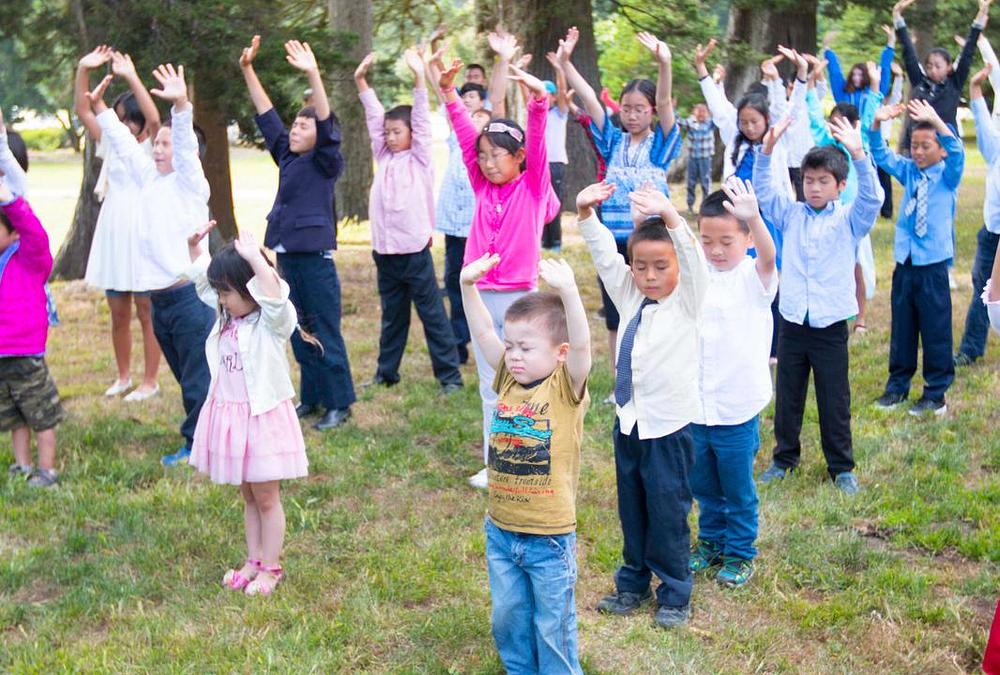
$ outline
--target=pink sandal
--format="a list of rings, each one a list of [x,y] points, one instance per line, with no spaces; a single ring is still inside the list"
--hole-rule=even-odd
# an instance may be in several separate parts
[[[238,569],[231,569],[226,572],[222,581],[222,585],[233,590],[242,590],[254,579],[258,576],[259,572],[262,569],[260,560],[247,559],[246,563],[257,570],[251,577],[244,577]]]
[[[260,595],[265,596],[269,596],[283,579],[284,575],[283,568],[279,565],[272,567],[268,567],[263,565],[259,565],[259,573],[252,582],[247,585],[244,592],[249,596]],[[267,577],[273,578],[273,582],[267,582]]]

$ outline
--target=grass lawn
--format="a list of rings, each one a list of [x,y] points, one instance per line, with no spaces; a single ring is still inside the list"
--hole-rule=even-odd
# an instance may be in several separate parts
[[[113,374],[108,311],[101,295],[75,282],[53,284],[64,325],[50,332],[49,363],[71,416],[59,432],[60,488],[32,491],[21,481],[0,479],[0,672],[377,672],[502,673],[493,645],[482,527],[486,499],[464,482],[481,465],[479,406],[473,366],[465,367],[466,390],[447,399],[439,397],[416,319],[399,387],[362,392],[348,427],[325,435],[306,429],[312,476],[285,485],[287,581],[271,599],[249,598],[220,588],[222,573],[242,559],[242,510],[235,488],[215,486],[186,467],[164,471],[157,459],[177,446],[181,407],[178,388],[163,364],[160,398],[133,406],[101,397]],[[814,404],[806,408],[801,471],[761,492],[758,572],[747,589],[723,591],[708,577],[697,578],[690,627],[668,633],[653,626],[652,609],[625,620],[598,615],[592,608],[611,587],[621,548],[610,432],[615,411],[600,403],[612,386],[603,322],[591,316],[595,356],[578,500],[580,650],[586,672],[777,673],[947,673],[976,671],[1000,586],[1000,341],[991,335],[987,359],[958,373],[944,420],[916,420],[901,412],[875,412],[870,404],[881,392],[887,365],[892,224],[881,220],[873,235],[879,274],[878,294],[869,307],[869,333],[851,344],[855,455],[863,491],[853,499],[841,496],[825,478]],[[374,271],[363,225],[351,230],[336,257],[344,289],[344,328],[356,382],[374,373],[378,329]],[[983,160],[972,147],[961,191],[953,320],[958,342],[971,290],[968,278],[984,191]],[[76,161],[38,160],[32,168],[30,189],[58,249],[60,223],[68,222],[80,179]],[[235,154],[234,181],[241,224],[260,228],[273,195],[274,172],[262,154],[241,150]],[[600,306],[593,266],[568,214],[563,255],[574,265],[588,308]],[[770,460],[772,407],[764,411],[759,470]],[[141,353],[135,353],[133,373],[140,373]],[[439,272],[443,246],[434,246]]]

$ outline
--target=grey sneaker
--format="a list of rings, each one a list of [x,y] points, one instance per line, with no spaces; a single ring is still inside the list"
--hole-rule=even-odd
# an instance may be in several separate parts
[[[639,608],[642,604],[652,598],[652,593],[648,588],[644,593],[618,592],[604,597],[597,605],[597,611],[608,614],[613,614],[621,616],[629,615]]]
[[[907,400],[907,396],[902,394],[885,392],[877,400],[875,404],[877,408],[886,410],[893,409]]]
[[[941,416],[947,413],[947,406],[944,399],[938,400],[930,399],[922,396],[908,411],[910,415],[919,417],[927,413],[933,413],[934,416]]]
[[[46,470],[38,468],[34,471],[28,481],[28,485],[34,487],[42,487],[46,488],[55,486],[58,480],[58,474],[53,470]]]
[[[773,463],[758,477],[758,482],[765,485],[785,477],[787,472],[786,469],[778,467]]]
[[[960,367],[969,366],[975,363],[976,358],[968,355],[960,350],[953,355],[953,362],[955,367]]]
[[[9,466],[8,475],[10,477],[28,477],[32,475],[34,468],[32,465],[22,465],[14,463]]]
[[[856,477],[852,472],[844,472],[837,475],[834,480],[835,486],[848,496],[852,496],[856,494],[860,491],[860,487]]]
[[[686,624],[690,618],[690,605],[679,607],[669,607],[662,604],[658,609],[655,615],[655,621],[657,625],[663,628],[674,628]]]

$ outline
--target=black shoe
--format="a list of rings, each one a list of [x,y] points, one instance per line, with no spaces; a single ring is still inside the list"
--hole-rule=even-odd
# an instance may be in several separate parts
[[[337,428],[346,422],[350,418],[351,414],[350,408],[340,409],[328,410],[319,421],[314,424],[313,428],[317,430],[324,430]]]
[[[441,394],[447,396],[462,390],[463,386],[462,382],[449,382],[451,383],[446,383],[441,386]]]
[[[652,597],[652,593],[648,588],[644,593],[618,592],[604,597],[597,605],[597,611],[608,614],[613,614],[621,616],[629,615],[639,608],[643,603],[649,601]]]
[[[944,399],[936,400],[924,397],[922,397],[909,409],[908,413],[913,416],[921,416],[929,412],[936,416],[944,415],[947,411],[947,407]]]
[[[976,361],[976,357],[973,357],[963,352],[959,351],[953,355],[953,362],[955,367],[961,367],[973,365]]]
[[[399,380],[391,381],[379,374],[376,374],[371,380],[362,384],[360,388],[365,389],[374,386],[383,386],[387,388],[398,384]]]
[[[301,403],[295,407],[295,411],[298,418],[303,418],[314,415],[320,414],[321,409],[317,406],[316,406]]]
[[[662,604],[658,609],[655,615],[655,621],[657,625],[663,628],[674,628],[686,624],[690,618],[690,605],[686,605],[682,607],[669,607]]]
[[[907,396],[903,394],[885,392],[876,402],[875,406],[881,409],[892,409],[896,407],[907,400]]]
[[[469,359],[469,352],[468,348],[467,343],[459,343],[456,347],[458,354],[460,366],[461,365],[467,364]]]

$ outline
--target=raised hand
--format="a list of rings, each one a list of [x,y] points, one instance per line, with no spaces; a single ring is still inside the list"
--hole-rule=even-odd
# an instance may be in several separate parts
[[[442,62],[440,65],[441,73],[439,79],[439,86],[441,90],[446,92],[454,88],[454,80],[459,71],[463,68],[463,63],[461,59],[456,58],[452,62],[449,68],[444,68]]]
[[[831,133],[836,140],[840,142],[843,146],[850,154],[853,159],[860,159],[864,157],[864,152],[860,125],[860,121],[853,126],[846,118],[838,117],[829,122]]]
[[[808,69],[808,61],[805,56],[796,50],[779,45],[777,48],[781,55],[795,65],[800,72]]]
[[[822,42],[822,49],[826,50],[838,34],[836,31],[829,31],[825,33]]]
[[[96,87],[86,93],[87,98],[90,100],[91,106],[101,106],[103,103],[103,97],[108,87],[113,79],[113,75],[110,74],[103,77]]]
[[[988,19],[989,14],[989,10],[992,0],[979,0],[979,9],[976,17],[976,21],[985,25]]]
[[[111,60],[113,74],[127,80],[138,75],[130,55],[116,51],[112,53]]]
[[[720,187],[729,199],[723,202],[724,208],[735,217],[740,220],[747,221],[759,216],[759,205],[750,180],[742,180],[733,175]]]
[[[112,57],[113,50],[108,45],[100,45],[92,51],[81,58],[78,63],[79,67],[90,70],[101,66],[108,62]]]
[[[264,258],[255,235],[248,229],[240,231],[238,238],[232,241],[234,248],[240,257],[252,265]]]
[[[564,64],[570,61],[574,50],[579,40],[579,30],[574,26],[568,30],[566,37],[559,41],[559,49],[557,53]]]
[[[286,59],[292,66],[306,73],[318,72],[319,68],[315,57],[308,43],[303,43],[296,40],[292,40],[285,43]]]
[[[899,0],[893,7],[892,11],[892,15],[894,19],[901,18],[903,11],[913,4],[917,0]]]
[[[373,51],[366,55],[359,64],[355,70],[354,75],[354,80],[361,80],[365,78],[370,68],[376,57],[376,53]]]
[[[779,54],[763,61],[761,65],[761,70],[763,75],[763,79],[771,80],[775,80],[780,78],[776,65],[785,58],[783,54]]]
[[[879,122],[891,120],[896,118],[902,114],[906,109],[906,105],[900,102],[899,104],[883,106],[879,107],[876,111],[874,119]]]
[[[519,69],[525,69],[532,62],[533,56],[532,54],[522,54],[513,65],[514,65]]]
[[[190,249],[195,249],[204,238],[216,225],[216,220],[210,220],[187,238],[188,248]]]
[[[523,83],[534,95],[536,99],[541,99],[547,97],[547,91],[543,82],[534,76],[518,67],[512,64],[508,66],[509,70],[509,79]]]
[[[546,52],[545,57],[546,59],[552,67],[554,71],[558,72],[563,70],[563,65],[559,57],[558,52],[553,52],[549,51],[551,52]]]
[[[712,76],[713,80],[716,84],[721,83],[725,79],[727,71],[723,64],[717,64],[713,70]]]
[[[903,70],[900,64],[894,61],[891,66],[891,71],[894,76],[901,77],[904,75]]]
[[[176,68],[171,64],[162,64],[153,71],[153,76],[160,84],[162,88],[149,90],[152,94],[160,98],[171,102],[178,106],[187,101],[187,89],[184,77],[184,68],[182,64]]]
[[[655,216],[659,215],[664,216],[665,221],[672,220],[664,214],[672,214],[676,215],[676,211],[669,199],[664,193],[654,188],[643,186],[643,187],[629,194],[629,197],[633,210],[644,216]]]
[[[970,80],[970,91],[974,88],[979,89],[979,95],[981,96],[981,90],[982,84],[986,81],[992,70],[992,63],[987,62],[984,67],[973,75]]]
[[[960,48],[964,48],[966,43],[966,39],[960,35],[954,34],[953,38]]]
[[[713,52],[717,45],[717,40],[713,36],[706,45],[698,44],[695,49],[694,58],[694,64],[697,66],[706,64],[709,56]]]
[[[932,106],[924,100],[916,99],[911,99],[907,106],[908,113],[913,121],[918,123],[925,122],[936,123],[940,118]]]
[[[243,48],[239,60],[239,64],[241,68],[250,68],[259,50],[261,39],[259,35],[254,35],[252,39],[249,47]]]
[[[488,33],[488,43],[490,47],[501,59],[509,62],[513,61],[516,52],[518,48],[518,44],[515,36],[505,32],[499,27],[497,31]]]
[[[658,63],[667,64],[671,62],[672,55],[668,45],[663,41],[651,34],[643,31],[636,34],[636,37],[643,46],[653,54]]]
[[[877,89],[881,76],[881,68],[873,61],[866,61],[866,67],[869,77],[872,89]]]
[[[606,200],[613,194],[616,188],[615,184],[610,183],[606,181],[592,184],[586,187],[579,192],[576,199],[577,209],[587,209],[592,208]]]
[[[894,28],[888,25],[883,24],[880,27],[882,31],[886,33],[887,37],[886,42],[887,46],[894,47],[896,43],[896,34]]]
[[[464,285],[473,285],[497,265],[499,264],[500,258],[499,254],[493,253],[494,254],[486,253],[478,259],[471,262],[462,269],[460,275],[460,282]]]
[[[403,60],[418,80],[422,77],[424,70],[424,63],[422,58],[417,49],[412,47],[405,50],[403,56]]]
[[[546,283],[552,288],[557,291],[573,290],[576,287],[575,278],[572,267],[563,259],[544,259],[539,261],[539,274]]]
[[[763,153],[767,155],[771,154],[775,146],[785,132],[793,121],[791,117],[785,117],[776,124],[770,127],[763,139]]]

